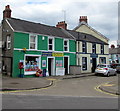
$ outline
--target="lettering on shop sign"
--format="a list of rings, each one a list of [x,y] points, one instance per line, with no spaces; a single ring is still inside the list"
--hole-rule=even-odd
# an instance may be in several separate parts
[[[52,53],[52,56],[59,57],[63,57],[64,56],[63,53]]]
[[[42,52],[42,56],[50,56],[59,57],[63,57],[65,55],[63,53],[59,53],[51,52]]]
[[[52,52],[42,52],[42,56],[52,56]]]

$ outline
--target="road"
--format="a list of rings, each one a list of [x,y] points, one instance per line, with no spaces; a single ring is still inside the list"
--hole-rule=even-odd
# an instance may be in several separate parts
[[[18,92],[7,93],[3,94],[3,109],[45,109],[118,109],[118,97],[114,95],[111,95],[107,93],[99,91],[98,91],[94,88],[101,84],[115,80],[117,81],[117,77],[113,76],[109,77],[101,77],[91,76],[89,77],[88,77],[72,79],[59,80],[54,78],[54,85],[48,88],[30,91],[26,91]]]

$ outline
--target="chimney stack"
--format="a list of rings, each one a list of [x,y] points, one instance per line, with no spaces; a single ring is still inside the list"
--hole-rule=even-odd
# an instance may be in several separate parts
[[[79,23],[83,22],[86,23],[87,23],[87,16],[80,16]]]
[[[59,23],[55,26],[58,28],[62,28],[66,30],[67,28],[67,23],[66,25],[65,21],[61,21],[63,22],[57,22]]]
[[[10,5],[6,5],[8,6],[5,6],[5,10],[3,12],[3,18],[11,18],[11,12]]]

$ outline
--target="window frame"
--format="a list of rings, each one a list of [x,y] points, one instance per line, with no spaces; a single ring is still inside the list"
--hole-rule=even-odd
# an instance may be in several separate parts
[[[48,50],[51,51],[54,51],[54,38],[52,37],[48,37]],[[49,44],[49,39],[52,39],[52,44]],[[49,47],[50,46],[52,46],[52,49],[50,50]]]
[[[96,54],[96,44],[94,43],[92,43],[92,53],[95,54]]]
[[[101,54],[104,54],[104,46],[105,45],[101,44]]]
[[[87,57],[82,57],[82,70],[85,71],[87,70]],[[85,67],[86,68],[83,67],[84,65]],[[84,60],[84,61],[83,62],[83,60]],[[84,64],[84,62],[85,62],[85,63]]]
[[[7,35],[7,42],[6,46],[7,44],[7,49],[11,49],[11,36],[9,35]],[[9,46],[9,44],[10,44],[10,45]]]
[[[87,52],[87,49],[86,42],[83,41],[82,44],[82,52],[85,53]],[[83,45],[84,45],[84,46],[83,47]]]
[[[64,39],[63,44],[64,48],[63,46],[64,50],[63,48],[64,52],[69,52],[69,40],[68,39]],[[67,43],[67,45],[65,45],[65,40]],[[64,49],[67,47],[67,50]]]
[[[29,37],[29,49],[32,50],[37,50],[37,35],[35,34],[30,34]],[[35,36],[33,37],[35,37],[35,42],[31,42],[31,37]],[[33,48],[35,49],[31,48],[31,44],[34,44],[35,46],[35,48]]]

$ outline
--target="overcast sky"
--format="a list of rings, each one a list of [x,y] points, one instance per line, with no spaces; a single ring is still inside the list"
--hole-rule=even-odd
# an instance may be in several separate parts
[[[105,36],[110,39],[110,44],[116,44],[116,42],[118,39],[118,1],[120,0],[0,0],[0,21],[2,20],[3,16],[3,10],[4,10],[6,5],[10,5],[11,11],[12,9],[12,17],[26,20],[49,25],[54,26],[59,22],[65,20],[68,25],[68,29],[73,29],[78,25],[80,16],[87,16],[88,18],[88,25],[89,25],[96,30],[101,33]]]

